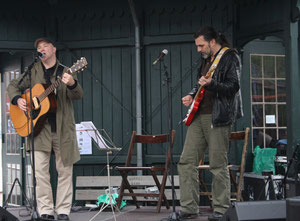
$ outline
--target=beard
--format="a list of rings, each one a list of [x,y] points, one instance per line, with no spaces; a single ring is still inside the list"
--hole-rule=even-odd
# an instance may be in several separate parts
[[[202,58],[206,59],[210,57],[212,55],[212,51],[210,45],[208,45],[208,49],[210,49],[206,52],[202,52],[202,54],[201,52]]]
[[[201,53],[203,59],[206,59],[210,56],[208,54]]]

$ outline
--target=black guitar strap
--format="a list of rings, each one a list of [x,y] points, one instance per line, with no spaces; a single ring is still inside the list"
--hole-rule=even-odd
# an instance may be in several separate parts
[[[56,81],[58,77],[62,77],[63,72],[64,68],[65,67],[61,64],[59,64],[57,68],[56,73],[55,79]],[[57,95],[56,90],[55,88],[54,93],[57,97]]]
[[[63,71],[64,70],[64,66],[60,64],[59,64],[57,69],[56,76],[56,81],[58,76],[61,77],[62,77]]]
[[[47,114],[49,125],[50,123],[51,128],[51,132],[56,132],[56,113],[52,112],[49,111]],[[57,78],[62,76],[64,68],[64,66],[60,64],[58,64],[58,66],[56,70],[56,73],[55,80],[57,80]],[[57,97],[56,88],[54,91],[55,97]]]

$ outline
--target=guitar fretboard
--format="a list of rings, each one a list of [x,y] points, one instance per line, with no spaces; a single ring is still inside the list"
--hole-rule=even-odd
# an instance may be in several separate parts
[[[60,77],[52,84],[39,96],[38,97],[39,101],[41,102],[51,93],[59,86],[61,82],[61,78]]]
[[[39,97],[38,95],[39,102],[41,102],[51,93],[60,85],[61,81],[61,77],[58,77],[58,79],[46,89],[45,90]],[[81,59],[77,61],[74,65],[67,70],[67,72],[71,75],[72,75],[79,71],[83,69],[87,64],[86,58],[82,57]]]

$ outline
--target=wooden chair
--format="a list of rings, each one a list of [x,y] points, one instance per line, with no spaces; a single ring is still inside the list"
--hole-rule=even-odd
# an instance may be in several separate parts
[[[243,179],[243,175],[245,170],[245,166],[247,150],[248,146],[248,141],[250,129],[246,127],[246,131],[232,132],[230,136],[230,141],[244,141],[243,146],[240,165],[228,165],[229,172],[230,174],[231,182],[235,191],[235,192],[231,191],[231,195],[234,196],[236,201],[243,201],[241,191]],[[202,176],[202,172],[205,170],[209,170],[211,166],[207,165],[204,165],[204,156],[203,156],[198,167],[199,171],[199,182],[201,189],[200,195],[206,195],[208,198],[211,206],[211,192],[208,192],[207,187],[204,181]],[[237,183],[236,181],[236,173],[239,172],[239,178]]]
[[[167,173],[170,165],[171,153],[171,148],[173,148],[174,141],[175,135],[175,131],[173,130],[171,135],[171,139],[169,139],[169,134],[149,135],[137,135],[135,130],[133,131],[129,148],[126,162],[124,167],[115,167],[120,173],[122,177],[122,181],[119,192],[119,196],[117,200],[117,206],[120,207],[123,196],[131,196],[138,209],[139,207],[137,201],[137,197],[158,197],[157,206],[157,212],[160,212],[162,201],[165,203],[167,209],[170,209],[165,193],[164,194],[167,177]],[[147,167],[135,167],[131,165],[132,156],[134,152],[134,148],[136,143],[148,144],[144,148],[150,148],[154,144],[169,143],[168,147],[168,151],[164,167],[149,166]],[[137,191],[135,193],[127,178],[128,177],[128,173],[133,171],[145,171],[149,172],[152,176],[159,191],[159,193],[141,193]],[[160,172],[163,174],[161,183],[157,176],[156,172]],[[128,189],[129,192],[124,192],[125,189]]]

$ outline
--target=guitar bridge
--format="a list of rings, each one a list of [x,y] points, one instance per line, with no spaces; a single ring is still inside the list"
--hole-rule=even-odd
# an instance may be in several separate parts
[[[32,98],[33,102],[33,109],[36,110],[40,108],[40,103],[37,97],[34,97]]]

